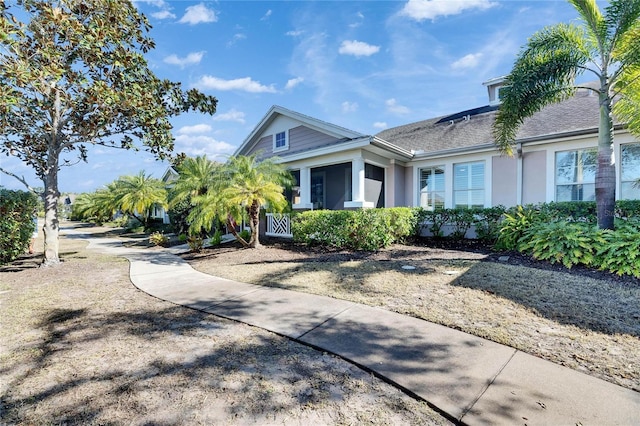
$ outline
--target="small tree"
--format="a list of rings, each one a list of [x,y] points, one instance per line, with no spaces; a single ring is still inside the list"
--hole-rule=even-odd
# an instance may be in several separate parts
[[[113,194],[113,208],[131,216],[138,220],[147,230],[150,226],[151,209],[155,204],[165,208],[167,207],[167,194],[163,182],[148,175],[142,170],[138,175],[132,176],[122,176],[115,181],[112,188]]]
[[[216,219],[226,223],[232,233],[243,246],[253,248],[260,248],[259,233],[259,219],[260,207],[268,205],[273,211],[283,211],[288,205],[287,201],[283,194],[285,187],[291,184],[292,177],[284,167],[273,159],[260,161],[254,156],[238,156],[230,158],[228,162],[218,169],[214,179],[215,185],[209,188],[205,194],[192,198],[193,208],[188,218],[194,229],[209,229]],[[247,243],[235,230],[235,222],[240,222],[245,214],[248,219],[251,230],[251,237]]]
[[[139,13],[129,0],[93,0],[89,2],[78,0],[20,0],[0,3],[0,137],[0,152],[17,157],[33,168],[44,185],[45,219],[45,238],[44,265],[58,264],[58,172],[65,163],[60,157],[65,153],[75,153],[79,160],[87,161],[87,144],[127,149],[138,149],[133,141],[140,141],[146,149],[160,158],[165,158],[173,149],[170,118],[188,110],[214,114],[218,100],[194,90],[182,91],[180,84],[157,78],[149,68],[143,55],[155,46],[153,40],[146,35],[150,26],[145,16]],[[28,16],[29,22],[21,22],[11,10],[21,10],[20,16]]]
[[[495,141],[504,152],[511,154],[517,131],[523,121],[551,103],[559,102],[573,95],[576,89],[575,78],[586,71],[593,73],[599,83],[597,88],[585,88],[595,92],[599,98],[600,119],[598,137],[597,165],[595,183],[598,224],[599,228],[614,229],[616,176],[613,158],[613,111],[628,125],[629,131],[640,136],[640,0],[611,0],[603,15],[594,0],[570,0],[583,21],[583,25],[563,24],[548,27],[533,35],[518,56],[511,72],[506,79],[506,85],[501,94],[502,101],[494,127]]]

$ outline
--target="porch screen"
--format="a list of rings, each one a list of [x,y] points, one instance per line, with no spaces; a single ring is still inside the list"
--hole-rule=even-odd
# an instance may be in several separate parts
[[[444,207],[445,188],[444,167],[420,168],[419,199],[419,206],[428,210],[443,209]]]

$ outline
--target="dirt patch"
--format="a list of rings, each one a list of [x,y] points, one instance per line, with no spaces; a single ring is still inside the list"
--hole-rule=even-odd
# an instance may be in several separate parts
[[[566,269],[561,266],[537,261],[517,253],[493,253],[482,245],[468,243],[458,251],[440,241],[436,245],[394,246],[374,253],[341,251],[307,247],[288,242],[267,241],[263,248],[258,250],[244,250],[234,245],[207,249],[199,254],[190,253],[183,256],[195,268],[203,272],[238,281],[324,295],[379,307],[431,321],[489,339],[640,392],[640,282],[635,279],[582,268]]]
[[[0,336],[0,411],[3,424],[185,424],[450,424],[422,401],[418,401],[341,359],[296,343],[268,332],[158,300],[138,291],[128,280],[128,261],[86,249],[86,241],[64,238],[60,241],[63,264],[56,268],[37,269],[39,258],[27,256],[0,270],[0,301],[2,308]]]

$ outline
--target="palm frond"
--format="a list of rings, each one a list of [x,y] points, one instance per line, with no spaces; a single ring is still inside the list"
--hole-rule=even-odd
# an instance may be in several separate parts
[[[575,92],[574,84],[576,76],[581,73],[590,56],[589,47],[585,45],[585,34],[581,28],[571,25],[561,24],[544,29],[533,35],[526,46],[518,56],[511,72],[506,78],[505,87],[501,93],[501,104],[494,126],[494,137],[497,145],[504,153],[512,155],[511,145],[516,138],[518,129],[526,119],[550,104],[567,98]]]

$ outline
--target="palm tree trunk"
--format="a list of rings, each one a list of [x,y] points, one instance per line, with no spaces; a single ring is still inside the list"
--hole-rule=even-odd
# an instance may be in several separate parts
[[[598,144],[597,161],[597,166],[595,180],[595,193],[597,208],[597,215],[598,227],[601,229],[614,229],[615,205],[615,189],[616,181],[613,151],[613,130],[612,103],[608,90],[604,89],[599,93],[600,103],[600,114]]]
[[[230,217],[227,217],[227,227],[230,231],[233,236],[241,243],[244,248],[246,248],[250,247],[249,243],[246,242],[237,232],[234,224],[231,220]]]
[[[260,205],[255,200],[247,210],[249,218],[249,223],[251,231],[251,237],[248,245],[252,248],[260,248],[261,246],[259,239],[259,223]]]

